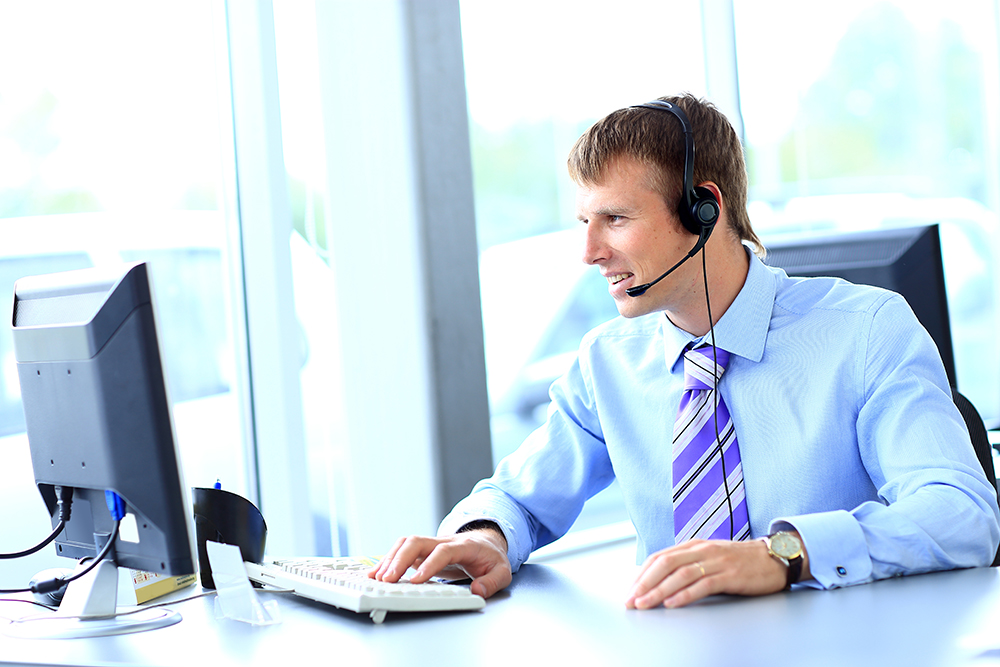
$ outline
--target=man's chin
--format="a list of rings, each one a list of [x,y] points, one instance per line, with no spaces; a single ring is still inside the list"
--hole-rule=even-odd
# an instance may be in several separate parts
[[[629,319],[635,318],[649,314],[651,309],[643,307],[643,304],[635,303],[633,297],[626,297],[630,300],[624,303],[616,299],[616,306],[620,316]]]

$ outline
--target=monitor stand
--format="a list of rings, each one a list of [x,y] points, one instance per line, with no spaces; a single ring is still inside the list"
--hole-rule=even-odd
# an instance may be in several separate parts
[[[56,615],[39,615],[17,620],[3,627],[3,633],[14,637],[38,639],[52,639],[98,637],[139,632],[169,626],[183,620],[178,612],[161,608],[150,608],[122,613],[117,612],[118,572],[114,562],[105,560],[89,573],[68,585],[63,599]]]

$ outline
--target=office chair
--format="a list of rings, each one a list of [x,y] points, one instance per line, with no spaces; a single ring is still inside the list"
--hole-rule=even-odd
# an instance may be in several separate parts
[[[956,389],[952,388],[953,398],[959,410],[967,425],[975,452],[982,466],[988,480],[996,487],[996,476],[992,454],[992,449],[984,422],[976,409],[970,401]],[[997,553],[992,564],[995,567],[1000,565],[1000,548]]]

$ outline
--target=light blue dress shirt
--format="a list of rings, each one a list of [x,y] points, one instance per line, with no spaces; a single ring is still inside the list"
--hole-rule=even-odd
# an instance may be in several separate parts
[[[972,447],[966,426],[952,400],[945,371],[935,345],[900,295],[831,278],[793,279],[750,254],[750,269],[742,291],[714,328],[718,345],[733,355],[718,387],[735,421],[753,538],[790,526],[801,533],[816,586],[834,588],[902,574],[991,564],[1000,539],[997,491],[988,484]],[[553,385],[547,422],[500,464],[492,477],[479,483],[441,524],[442,535],[483,517],[498,522],[508,540],[510,564],[515,571],[534,550],[567,533],[586,500],[617,479],[638,537],[637,561],[674,543],[672,503],[672,428],[683,385],[683,350],[694,338],[671,324],[662,312],[634,319],[617,318],[590,332],[582,342],[577,363]]]

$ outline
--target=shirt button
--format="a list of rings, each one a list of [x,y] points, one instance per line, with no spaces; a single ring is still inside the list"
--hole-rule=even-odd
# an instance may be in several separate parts
[[[842,577],[846,577],[847,575],[847,570],[845,567],[841,566],[837,566],[836,569],[837,574]]]

